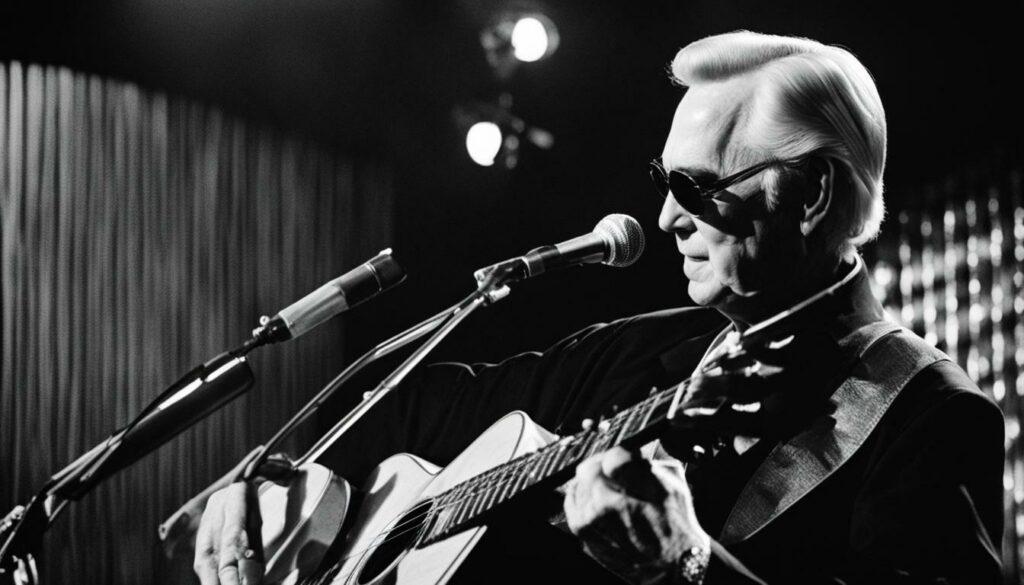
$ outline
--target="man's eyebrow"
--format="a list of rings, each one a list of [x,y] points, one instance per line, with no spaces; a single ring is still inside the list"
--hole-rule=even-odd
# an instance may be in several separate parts
[[[713,180],[719,178],[717,171],[705,166],[697,165],[685,165],[669,168],[669,172],[673,170],[683,172],[689,175],[695,179],[704,179]]]

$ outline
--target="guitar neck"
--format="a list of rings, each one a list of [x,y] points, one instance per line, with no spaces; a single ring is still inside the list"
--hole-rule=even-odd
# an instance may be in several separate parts
[[[685,381],[678,385],[661,391],[653,390],[647,399],[580,433],[564,438],[537,451],[517,458],[464,482],[433,498],[427,520],[417,542],[419,546],[430,544],[479,523],[483,516],[529,489],[567,480],[573,468],[587,457],[620,445],[639,446],[656,437],[667,420],[678,388],[689,383]],[[792,335],[825,311],[831,311],[829,301],[864,269],[863,261],[858,256],[852,269],[838,282],[782,312],[749,328],[740,335],[733,351],[723,357],[736,357],[752,346],[757,346]],[[708,370],[718,364],[716,359],[701,366]]]
[[[425,527],[418,542],[419,546],[431,544],[480,523],[483,516],[529,489],[556,484],[567,479],[576,465],[588,457],[619,445],[639,446],[656,437],[667,420],[678,385],[664,390],[653,390],[650,396],[641,402],[574,435],[565,437],[537,451],[519,457],[463,482],[434,498]]]

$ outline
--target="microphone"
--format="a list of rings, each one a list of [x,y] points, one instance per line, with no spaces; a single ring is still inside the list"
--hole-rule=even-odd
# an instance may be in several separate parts
[[[603,218],[591,232],[556,244],[536,248],[519,257],[514,258],[480,269],[473,274],[480,283],[496,274],[507,280],[520,280],[538,275],[548,271],[585,264],[600,263],[615,267],[624,267],[633,264],[641,255],[645,246],[644,234],[639,222],[629,215],[621,214],[610,214]]]
[[[405,272],[391,255],[391,249],[385,249],[367,262],[331,281],[284,309],[272,318],[264,317],[250,340],[238,349],[226,352],[193,369],[167,389],[131,422],[51,478],[50,485],[54,491],[72,499],[78,499],[103,479],[135,462],[248,390],[255,383],[255,377],[244,355],[259,345],[295,338],[337,314],[371,298],[404,280]]]
[[[166,390],[128,425],[119,430],[50,479],[51,492],[75,500],[79,499],[103,480],[116,472],[129,466],[244,393],[255,383],[255,376],[246,358],[229,351],[217,356],[186,374]]]
[[[406,276],[405,271],[392,256],[392,250],[388,248],[366,262],[322,286],[279,312],[272,318],[263,317],[258,328],[253,333],[253,338],[258,344],[275,343],[296,338],[336,315],[353,307],[402,282]]]

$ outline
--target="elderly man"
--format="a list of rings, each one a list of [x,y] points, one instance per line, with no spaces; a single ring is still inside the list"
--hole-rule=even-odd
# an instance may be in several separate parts
[[[809,40],[740,32],[706,38],[681,49],[671,66],[675,80],[687,89],[677,109],[662,156],[652,164],[652,177],[664,200],[658,225],[676,239],[691,298],[702,307],[665,311],[587,328],[542,353],[524,354],[495,365],[440,364],[423,368],[338,445],[334,465],[346,477],[357,480],[388,454],[406,450],[443,464],[503,413],[520,408],[555,432],[572,433],[583,420],[641,400],[649,389],[679,383],[727,347],[732,336],[820,292],[828,299],[803,315],[793,338],[764,347],[743,368],[705,371],[687,389],[688,410],[676,415],[676,429],[641,453],[615,448],[582,461],[564,492],[564,520],[585,551],[611,573],[587,573],[567,557],[514,552],[528,543],[509,539],[512,559],[544,559],[549,580],[622,580],[635,583],[995,583],[1001,579],[997,543],[1001,530],[1002,416],[956,365],[912,335],[884,321],[855,248],[876,235],[881,219],[886,136],[884,111],[870,75],[848,51]],[[261,568],[245,559],[245,536],[237,533],[242,487],[233,485],[206,510],[197,545],[196,570],[204,583],[256,581]],[[523,579],[523,563],[495,560],[465,567],[490,582]],[[694,451],[704,454],[684,470],[675,457],[693,459]]]

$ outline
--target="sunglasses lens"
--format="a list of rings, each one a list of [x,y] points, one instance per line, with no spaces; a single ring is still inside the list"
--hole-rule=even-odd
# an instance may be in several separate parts
[[[661,197],[667,197],[669,190],[668,179],[663,168],[655,161],[650,164],[649,174],[656,189]]]
[[[700,189],[698,185],[694,179],[688,175],[678,171],[669,172],[668,185],[676,201],[688,212],[697,215],[704,213]]]

